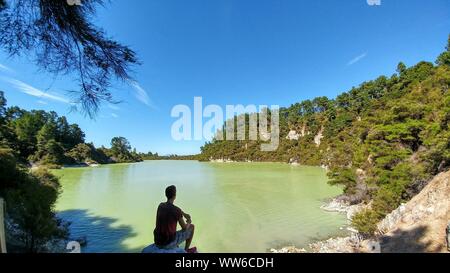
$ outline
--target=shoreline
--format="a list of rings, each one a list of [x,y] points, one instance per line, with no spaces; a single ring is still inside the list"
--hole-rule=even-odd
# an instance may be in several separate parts
[[[344,237],[331,238],[327,240],[314,242],[308,245],[312,253],[422,253],[435,252],[446,253],[450,252],[450,220],[449,216],[450,208],[450,202],[448,198],[450,194],[450,170],[439,174],[429,181],[423,190],[407,202],[401,205],[383,218],[377,225],[377,232],[373,235],[369,237],[365,237],[356,231],[352,232],[350,236]],[[337,197],[321,207],[327,211],[345,211],[345,204]],[[270,252],[277,253],[305,253],[306,249],[300,249],[293,247],[286,247],[278,250],[274,249]],[[354,206],[347,206],[347,217],[354,215],[360,209],[370,207],[370,204],[367,205],[362,204]]]
[[[346,236],[339,236],[336,230],[336,236],[327,237],[322,240],[316,240],[305,246],[298,247],[294,246],[288,246],[277,249],[274,248],[270,249],[270,253],[354,253],[361,252],[361,245],[370,245],[370,242],[365,242],[360,234],[350,226],[352,216],[367,206],[362,204],[352,205],[342,200],[342,195],[340,195],[323,202],[325,203],[320,208],[325,212],[345,214],[347,220],[347,224],[339,229],[341,230],[345,230],[350,233]]]
[[[127,162],[115,163],[97,164],[99,163],[91,164],[87,163],[81,164],[68,164],[60,166],[55,167],[55,166],[40,165],[32,164],[31,168],[29,169],[34,170],[43,167],[43,168],[47,168],[51,170],[55,170],[72,169],[76,169],[81,168],[79,169],[88,168],[98,168],[104,166],[114,165],[129,164],[134,164],[143,162],[145,161],[139,161],[135,162]]]
[[[237,161],[221,159],[217,159],[213,160],[206,161],[196,160],[190,160],[192,161],[196,161],[202,163],[208,163],[229,164],[238,163],[243,164],[250,163],[261,164],[265,163],[276,164],[282,164],[291,166],[296,167],[314,167],[323,169],[327,171],[329,170],[329,167],[324,165],[309,165],[301,164],[296,162],[276,161]]]
[[[223,170],[231,174],[231,177],[234,177],[235,169],[247,169],[249,168],[255,170],[275,170],[276,173],[281,170],[283,175],[281,177],[285,177],[285,174],[300,174],[297,176],[293,176],[298,178],[297,181],[307,181],[311,180],[311,175],[317,175],[321,178],[316,181],[319,183],[312,183],[314,184],[307,183],[309,189],[310,185],[314,189],[322,189],[323,187],[328,188],[325,172],[317,166],[306,166],[305,169],[311,171],[304,171],[308,174],[303,177],[303,167],[290,167],[285,163],[277,162],[267,163],[263,162],[259,164],[244,164],[238,163],[229,165],[213,164],[207,162],[202,168],[201,162],[193,161],[187,162],[169,161],[165,160],[153,163],[154,159],[149,161],[145,161],[141,164],[131,165],[126,165],[122,167],[118,166],[120,170],[130,168],[147,168],[147,166],[158,168],[158,166],[176,166],[186,166],[188,172],[192,165],[202,169],[208,168]],[[325,224],[326,226],[324,232],[320,232],[319,236],[317,236],[315,229],[308,229],[308,237],[301,237],[303,242],[307,243],[312,242],[310,236],[321,239],[325,238],[329,235],[336,235],[335,231],[342,235],[349,233],[344,233],[343,229],[339,229],[347,224],[341,215],[331,214],[325,214],[320,210],[316,209],[313,215],[318,215],[317,217],[331,222]],[[316,208],[323,204],[323,201],[328,200],[338,194],[343,193],[338,187],[330,191],[326,190],[322,195],[318,190],[311,191],[317,193],[316,198],[311,199],[311,203],[306,202],[311,209]],[[274,240],[269,244],[258,248],[262,253],[267,252],[272,247],[281,247],[285,245],[283,242],[290,242],[288,235],[287,238],[283,240]],[[98,170],[92,169],[79,169],[80,172],[87,171],[90,175],[92,171],[95,173],[99,172],[102,173],[107,170],[100,171],[104,168],[108,169],[116,167],[114,166],[105,166]],[[303,204],[298,196],[291,197],[293,204]],[[286,183],[286,191],[292,191],[293,187],[297,188],[294,184]],[[277,182],[270,177],[265,179],[275,186],[270,188],[276,189],[279,186],[272,183]],[[253,178],[249,176],[249,180],[257,181],[253,179],[259,176],[257,172],[251,172],[255,174]],[[79,237],[86,234],[76,232],[72,235],[75,237]],[[145,179],[144,173],[139,172],[138,179]],[[291,232],[296,233],[298,229],[293,226],[292,225]],[[211,179],[206,179],[205,182],[212,183]],[[64,171],[56,174],[61,174],[64,176]],[[75,185],[75,183],[69,183],[66,185]],[[301,189],[301,183],[296,183]],[[267,197],[273,198],[273,195],[267,195]],[[171,174],[163,168],[165,173]],[[279,205],[274,203],[274,208]],[[321,228],[320,223],[316,227]],[[86,183],[86,185],[90,185],[93,183]],[[313,217],[314,222],[318,221]],[[72,172],[70,169],[67,174]],[[230,250],[235,249],[232,246]],[[291,215],[288,211],[287,215]],[[70,178],[69,175],[65,176]],[[64,204],[63,202],[58,204]],[[293,221],[297,221],[294,218]],[[89,235],[90,238],[93,235]]]

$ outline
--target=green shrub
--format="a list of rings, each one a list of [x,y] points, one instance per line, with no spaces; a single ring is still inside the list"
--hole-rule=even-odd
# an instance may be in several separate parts
[[[352,226],[362,234],[365,235],[373,235],[377,230],[377,226],[378,222],[382,219],[378,213],[371,209],[365,209],[360,212],[354,215],[352,219]]]

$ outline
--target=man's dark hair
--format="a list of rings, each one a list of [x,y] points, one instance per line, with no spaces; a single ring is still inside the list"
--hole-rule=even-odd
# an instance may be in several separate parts
[[[172,185],[172,186],[167,187],[165,191],[165,196],[166,194],[167,199],[173,199],[171,198],[175,197],[176,193],[176,187]]]

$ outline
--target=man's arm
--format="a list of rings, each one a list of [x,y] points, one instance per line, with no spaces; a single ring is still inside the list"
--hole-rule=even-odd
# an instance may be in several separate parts
[[[186,220],[188,224],[191,224],[192,223],[191,216],[189,214],[185,213],[181,210],[182,217],[183,216]]]
[[[190,223],[186,223],[183,217],[181,217],[179,221],[180,227],[181,225],[182,230],[184,230],[184,231],[190,228],[191,226],[191,224]]]

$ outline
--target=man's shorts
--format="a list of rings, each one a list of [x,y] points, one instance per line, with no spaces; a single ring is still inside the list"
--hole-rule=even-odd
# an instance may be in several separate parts
[[[174,241],[163,247],[160,248],[162,249],[172,249],[177,248],[188,239],[192,236],[192,232],[193,232],[192,228],[190,228],[186,230],[181,230],[176,232],[176,235]]]

